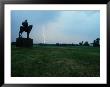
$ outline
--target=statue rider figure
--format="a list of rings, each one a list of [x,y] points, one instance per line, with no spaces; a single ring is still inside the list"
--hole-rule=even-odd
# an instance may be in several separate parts
[[[26,19],[23,23],[22,21],[22,25],[26,28],[28,27],[28,23]]]
[[[32,25],[28,25],[28,23],[26,19],[23,23],[22,21],[22,26],[20,26],[19,37],[22,38],[22,34],[24,31],[27,32],[27,38],[29,38],[29,34],[33,26]]]

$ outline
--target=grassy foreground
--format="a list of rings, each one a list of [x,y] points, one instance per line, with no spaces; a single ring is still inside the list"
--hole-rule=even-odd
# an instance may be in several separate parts
[[[99,77],[100,75],[100,48],[94,47],[81,47],[69,46],[65,47],[53,46],[37,46],[30,48],[21,48],[13,46],[11,48],[11,76],[14,77]]]

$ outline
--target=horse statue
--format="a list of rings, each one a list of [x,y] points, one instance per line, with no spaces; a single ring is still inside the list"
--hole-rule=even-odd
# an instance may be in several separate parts
[[[27,32],[27,38],[29,38],[30,31],[31,31],[33,26],[31,25],[28,26],[28,23],[26,19],[23,23],[22,21],[22,26],[20,26],[19,37],[20,38],[22,38],[22,34],[24,31]]]

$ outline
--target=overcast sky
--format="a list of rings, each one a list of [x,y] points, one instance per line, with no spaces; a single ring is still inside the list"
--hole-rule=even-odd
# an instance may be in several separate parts
[[[33,26],[32,30],[30,34],[30,38],[32,38],[35,44],[36,43],[70,43],[78,43],[82,41],[88,41],[90,43],[97,38],[100,37],[100,11],[95,10],[93,11],[74,11],[39,11],[35,10],[31,11],[27,10],[21,10],[21,11],[19,11],[15,10],[11,11],[11,40],[15,42],[17,37],[19,36],[19,33],[20,27],[23,21],[27,19],[29,25],[33,25]],[[26,32],[24,32],[23,35],[23,37],[26,37]]]

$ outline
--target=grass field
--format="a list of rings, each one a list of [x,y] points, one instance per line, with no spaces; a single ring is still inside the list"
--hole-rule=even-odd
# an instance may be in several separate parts
[[[57,46],[35,46],[31,48],[21,48],[13,46],[11,48],[11,76],[14,77],[99,77],[100,75],[100,48],[96,47],[89,47],[67,46],[63,47]]]

